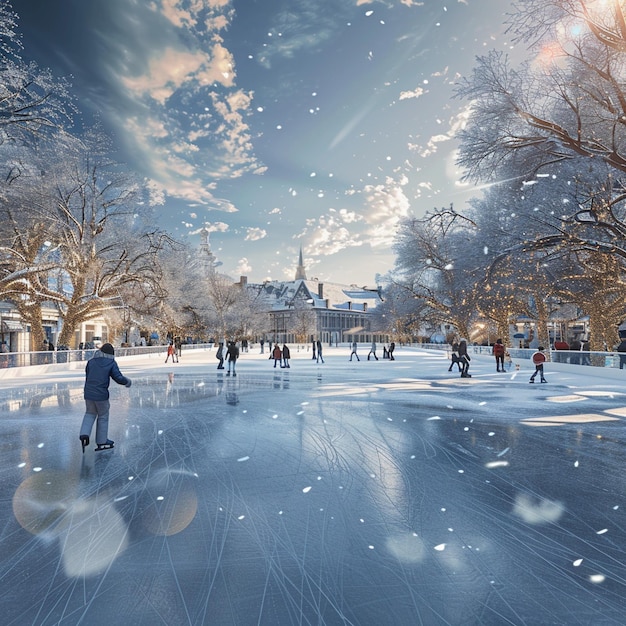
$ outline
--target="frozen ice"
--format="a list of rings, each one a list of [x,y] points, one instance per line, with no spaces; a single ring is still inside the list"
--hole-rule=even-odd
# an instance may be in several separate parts
[[[626,403],[622,380],[595,369],[548,364],[549,384],[528,391],[529,364],[508,375],[496,373],[493,357],[474,355],[471,381],[449,372],[446,354],[397,346],[394,360],[349,362],[349,348],[326,347],[324,364],[314,363],[305,349],[292,352],[291,369],[275,371],[264,354],[242,353],[234,380],[215,370],[214,351],[184,351],[178,365],[144,357],[119,359],[121,370],[135,381],[130,389],[112,387],[110,437],[116,442],[113,450],[83,453],[77,436],[83,412],[82,370],[32,371],[31,376],[0,377],[0,449],[2,528],[0,539],[0,607],[5,625],[146,624],[292,625],[467,624],[623,624],[626,606],[623,570],[626,529],[622,512]]]

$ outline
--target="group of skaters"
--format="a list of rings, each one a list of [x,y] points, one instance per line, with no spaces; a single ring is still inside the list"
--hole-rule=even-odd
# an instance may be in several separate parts
[[[219,342],[216,357],[219,362],[216,369],[221,370],[225,369],[224,365],[224,361],[226,361],[228,366],[226,374],[227,376],[231,376],[231,369],[233,377],[237,377],[236,368],[236,363],[239,357],[240,353],[239,349],[235,341],[228,341],[225,350],[224,342]]]
[[[451,372],[456,363],[461,377],[467,378],[472,376],[468,371],[470,366],[471,358],[468,353],[466,339],[452,344],[451,361],[448,371]],[[509,368],[512,363],[511,357],[502,340],[499,338],[493,346],[492,353],[496,362],[496,372],[506,372],[505,363]],[[541,383],[547,383],[544,374],[544,363],[546,362],[545,347],[539,346],[537,350],[531,357],[535,370],[531,376],[529,382],[534,384],[536,376],[539,375]]]
[[[391,342],[388,348],[385,344],[383,347],[383,352],[382,359],[396,360],[393,354],[395,349],[395,342]],[[368,361],[372,359],[378,361],[377,350],[377,345],[375,341],[372,341],[367,357]],[[353,357],[356,357],[357,361],[361,361],[357,353],[358,345],[355,340],[351,345],[351,351],[349,360],[352,361]]]
[[[271,353],[269,358],[274,360],[274,368],[276,368],[277,364],[282,368],[290,368],[290,350],[287,344],[283,344],[282,350],[278,343],[276,343]]]

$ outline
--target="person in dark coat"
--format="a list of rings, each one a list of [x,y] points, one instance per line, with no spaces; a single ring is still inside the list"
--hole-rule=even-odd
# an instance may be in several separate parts
[[[471,377],[468,371],[471,359],[467,351],[467,341],[463,340],[459,342],[458,352],[459,362],[461,366],[461,377]]]
[[[285,344],[284,343],[282,350],[283,367],[286,368],[290,368],[289,359],[290,361],[290,351],[289,347]]]
[[[239,349],[234,341],[230,341],[227,348],[228,370],[226,375],[230,377],[231,371],[231,365],[232,367],[232,373],[233,377],[237,377],[236,368],[236,362],[239,356]]]
[[[322,344],[320,340],[316,340],[317,358],[317,362],[318,364],[321,359],[322,364],[324,361],[322,354]]]
[[[458,371],[461,372],[462,368],[461,364],[459,360],[458,349],[458,343],[454,342],[452,345],[451,356],[451,362],[448,371],[451,372],[454,364],[457,363]]]
[[[497,339],[492,349],[492,352],[495,358],[496,364],[497,372],[505,372],[504,364],[505,348],[502,339]]]
[[[395,342],[392,341],[389,345],[388,354],[388,358],[391,360],[395,360],[395,358],[393,355],[395,348]]]
[[[97,418],[96,431],[96,443],[99,449],[104,448],[112,448],[114,442],[108,439],[108,426],[110,406],[109,395],[109,386],[111,378],[117,383],[128,388],[132,385],[131,380],[122,374],[114,358],[114,347],[109,343],[105,343],[94,354],[87,364],[85,369],[86,375],[84,387],[84,395],[86,410],[81,426],[79,438],[83,447],[83,453],[85,447],[89,445],[90,437],[94,422]]]

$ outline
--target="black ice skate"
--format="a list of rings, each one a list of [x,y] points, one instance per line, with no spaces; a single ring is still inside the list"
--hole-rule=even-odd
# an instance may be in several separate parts
[[[114,443],[112,440],[108,439],[105,443],[101,444],[97,444],[97,446],[94,451],[99,451],[104,450],[111,449],[114,447]]]
[[[89,445],[89,436],[85,435],[80,435],[79,437],[82,447],[82,451],[84,455],[85,448]]]

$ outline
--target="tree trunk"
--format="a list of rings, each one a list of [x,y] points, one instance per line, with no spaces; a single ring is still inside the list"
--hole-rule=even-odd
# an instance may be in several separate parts
[[[30,348],[31,351],[41,351],[45,337],[42,321],[42,311],[40,303],[36,303],[29,306],[18,304],[17,307],[21,320],[31,327],[30,339],[31,343]]]
[[[537,334],[539,345],[548,348],[550,344],[548,325],[548,309],[542,297],[538,294],[534,294],[535,304],[536,302],[537,318]]]

